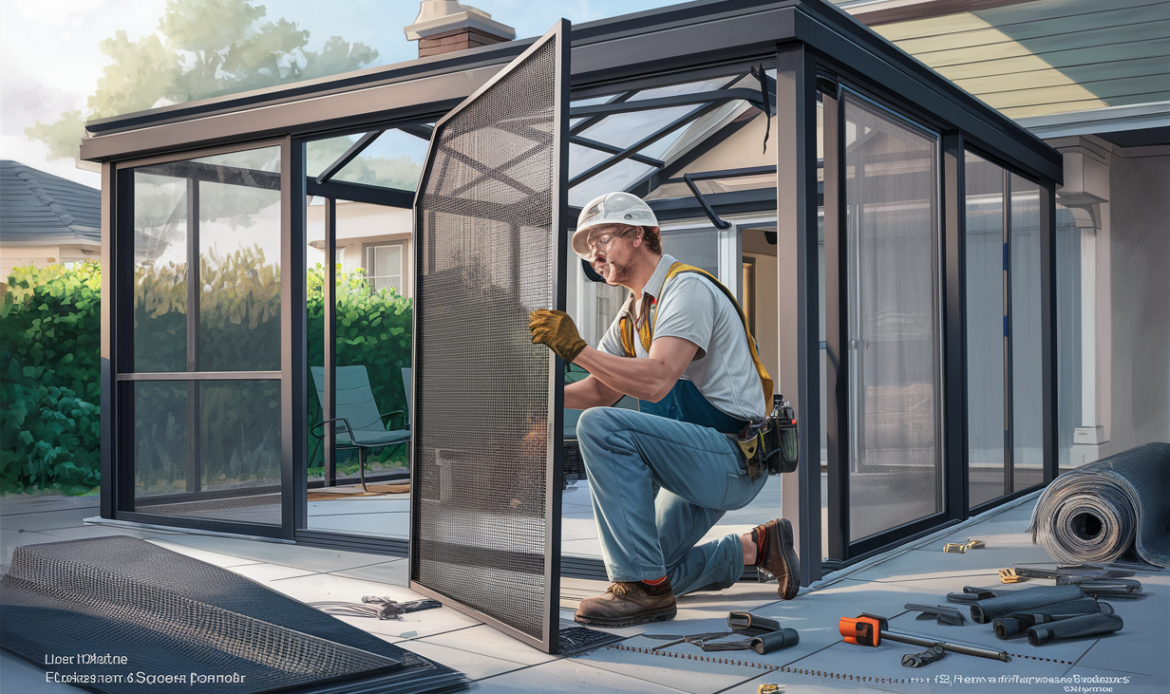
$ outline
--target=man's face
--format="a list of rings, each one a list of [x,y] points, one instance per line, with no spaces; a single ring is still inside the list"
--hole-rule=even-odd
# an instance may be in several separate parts
[[[592,254],[591,264],[608,285],[615,286],[623,285],[630,278],[634,249],[633,243],[640,237],[641,229],[632,230],[619,226],[607,226],[598,228],[591,233],[589,239],[589,247]]]

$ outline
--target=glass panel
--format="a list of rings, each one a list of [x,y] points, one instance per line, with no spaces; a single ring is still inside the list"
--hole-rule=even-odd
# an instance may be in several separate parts
[[[581,136],[623,148],[628,147],[683,116],[699,109],[702,105],[686,105],[681,106],[616,114],[607,117],[598,123],[582,131]]]
[[[281,216],[279,175],[271,170],[273,155],[279,162],[279,148],[271,147],[215,157],[221,182],[199,181],[200,219],[198,237],[200,284],[198,371],[278,371],[280,367],[280,276]],[[267,176],[256,175],[261,171],[269,172]]]
[[[329,483],[322,427],[310,438],[308,528],[354,534],[405,537],[409,534],[406,489],[384,486],[407,481],[409,434],[407,424],[409,409],[405,383],[411,364],[412,301],[402,294],[407,290],[404,258],[409,255],[410,240],[381,243],[390,235],[409,235],[412,215],[409,210],[341,200],[336,205],[336,280],[333,306],[323,304],[324,264],[310,274],[310,410],[313,423],[321,421],[320,404],[324,390],[324,323],[329,309],[335,313],[334,417],[344,418],[365,443],[376,438],[386,444],[356,448],[345,424],[337,424],[332,462],[333,480]],[[324,229],[325,205],[309,207],[310,244],[325,248]],[[352,496],[359,492],[363,471],[370,495],[363,496],[365,505],[359,508]],[[316,255],[324,262],[323,251]]]
[[[132,390],[135,418],[134,458],[135,510],[139,512],[273,525],[281,524],[281,448],[280,381],[137,382],[125,384]]]
[[[967,394],[969,505],[973,507],[1005,494],[1005,450],[1007,429],[1005,389],[1006,369],[1004,234],[1004,169],[973,154],[966,153],[966,236]]]
[[[1011,300],[1011,339],[1013,475],[1013,492],[1043,483],[1042,375],[1042,324],[1041,315],[1039,186],[1013,174],[1010,181],[1011,199]]]
[[[307,389],[307,423],[311,429],[324,419],[323,408],[311,367],[324,367],[325,313],[324,293],[327,264],[325,226],[326,202],[324,198],[310,196],[306,211],[306,224],[307,246],[306,250],[307,338],[307,360],[310,370],[306,377]],[[319,436],[320,428],[312,431],[306,431],[307,468],[310,491],[324,484],[324,442]]]
[[[429,140],[392,128],[384,132],[351,161],[333,176],[331,180],[359,183],[412,191],[417,188],[428,146]],[[307,142],[307,171],[311,179],[315,178],[340,157],[365,134],[356,134]]]
[[[850,434],[849,468],[850,540],[855,541],[943,510],[939,408],[941,397],[939,366],[937,241],[937,140],[846,94],[846,200],[850,213],[847,238]]]
[[[631,160],[626,159],[571,188],[569,192],[569,204],[574,206],[583,207],[593,199],[609,192],[624,190],[643,177],[656,169],[652,166]]]
[[[147,173],[141,170],[134,173],[134,249],[135,259],[134,292],[134,370],[140,372],[170,372],[187,370],[187,305],[188,183],[185,179]]]
[[[1056,270],[1058,374],[1058,442],[1059,468],[1062,473],[1073,467],[1071,453],[1075,428],[1087,422],[1093,422],[1094,411],[1090,410],[1088,420],[1081,415],[1084,401],[1082,363],[1082,231],[1077,228],[1071,212],[1059,204],[1056,208]],[[1091,244],[1095,242],[1095,229],[1088,229],[1084,234],[1084,241]]]
[[[702,269],[724,281],[726,279],[719,276],[719,234],[714,227],[681,231],[664,231],[662,241],[663,252],[686,264]]]

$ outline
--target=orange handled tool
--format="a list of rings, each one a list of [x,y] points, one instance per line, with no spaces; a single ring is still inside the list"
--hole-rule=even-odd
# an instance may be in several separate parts
[[[839,631],[846,642],[851,644],[877,647],[880,643],[881,635],[888,625],[884,618],[864,613],[856,618],[842,618],[839,623]]]
[[[846,642],[851,644],[875,647],[879,645],[882,639],[919,646],[928,647],[938,645],[947,651],[1009,662],[1011,657],[1005,652],[974,645],[946,642],[932,637],[888,631],[888,621],[883,617],[864,613],[856,618],[842,618],[839,622],[839,631]]]

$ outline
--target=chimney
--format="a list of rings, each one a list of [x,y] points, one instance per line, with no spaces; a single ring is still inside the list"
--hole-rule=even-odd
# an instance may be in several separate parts
[[[454,0],[422,0],[419,13],[414,23],[404,29],[408,41],[419,41],[419,58],[513,40],[515,36],[515,29],[493,20],[489,13]]]

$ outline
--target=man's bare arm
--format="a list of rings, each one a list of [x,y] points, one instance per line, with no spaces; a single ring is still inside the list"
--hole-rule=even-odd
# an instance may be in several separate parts
[[[698,346],[690,341],[676,337],[664,337],[653,340],[648,358],[637,359],[615,356],[586,346],[572,362],[590,372],[590,378],[573,385],[583,386],[592,380],[618,394],[626,394],[638,399],[657,403],[672,389],[680,376],[698,352]],[[570,386],[566,386],[566,405],[578,409],[584,409],[570,404]],[[598,391],[599,395],[609,395],[608,391]],[[607,403],[596,404],[612,404],[612,400]]]
[[[573,409],[586,409],[599,406],[612,406],[622,397],[622,393],[607,386],[591,375],[582,380],[565,386],[565,407]]]

